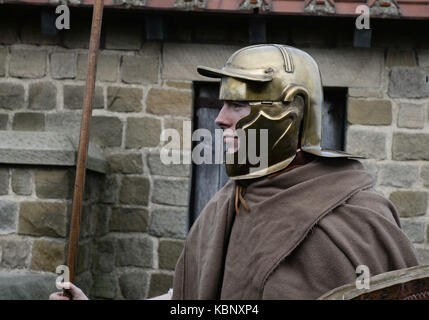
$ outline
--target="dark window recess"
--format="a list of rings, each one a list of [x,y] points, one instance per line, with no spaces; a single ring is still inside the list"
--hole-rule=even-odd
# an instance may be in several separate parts
[[[228,180],[224,164],[202,164],[198,165],[192,164],[192,182],[190,208],[190,226],[193,223],[207,203],[213,196]],[[193,121],[194,125],[193,130],[204,128],[210,130],[212,138],[212,158],[214,163],[215,157],[215,129],[220,129],[214,122],[221,107],[221,103],[218,99],[219,83],[197,83],[195,85],[195,112]],[[192,149],[201,142],[194,141]]]
[[[192,225],[195,220],[208,202],[214,195],[228,180],[224,165],[220,164],[204,164],[198,165],[192,164],[192,180],[189,223]],[[344,151],[344,142],[345,112],[347,89],[341,88],[324,88],[324,95],[322,145],[324,148]],[[214,139],[215,133],[215,129],[219,129],[214,122],[222,105],[218,99],[219,83],[194,82],[195,94],[195,99],[194,103],[195,107],[194,122],[194,130],[201,128],[207,128],[212,134],[212,159],[215,159],[215,143]],[[193,141],[193,148],[201,142]]]
[[[324,98],[322,132],[322,148],[328,149],[344,151],[346,115],[345,109],[346,111],[347,88],[324,88]]]

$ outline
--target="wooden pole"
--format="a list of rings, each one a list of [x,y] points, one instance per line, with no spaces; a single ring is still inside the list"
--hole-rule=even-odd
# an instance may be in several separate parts
[[[85,183],[85,172],[86,168],[89,139],[89,132],[92,113],[92,105],[93,101],[96,75],[97,58],[100,40],[103,10],[104,5],[103,0],[95,0],[93,8],[93,13],[89,48],[88,67],[83,105],[81,126],[78,151],[76,167],[76,171],[73,200],[71,221],[70,226],[67,265],[69,269],[69,281],[74,283],[75,270],[77,259],[79,234],[83,195]],[[70,295],[66,290],[64,293],[70,297]]]

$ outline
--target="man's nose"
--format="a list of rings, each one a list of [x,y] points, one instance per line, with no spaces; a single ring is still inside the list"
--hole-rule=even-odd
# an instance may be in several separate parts
[[[216,125],[224,129],[230,128],[232,126],[232,122],[229,116],[229,111],[228,107],[226,103],[224,103],[216,119],[215,120]]]

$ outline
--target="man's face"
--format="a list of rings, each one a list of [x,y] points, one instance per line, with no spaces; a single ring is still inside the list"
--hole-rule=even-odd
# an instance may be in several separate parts
[[[215,121],[216,124],[224,130],[223,137],[224,135],[224,142],[227,146],[227,152],[232,153],[237,151],[239,146],[238,143],[238,138],[236,134],[236,125],[239,120],[246,116],[250,114],[251,109],[250,105],[246,102],[242,101],[229,101],[225,100],[223,106],[218,115]]]

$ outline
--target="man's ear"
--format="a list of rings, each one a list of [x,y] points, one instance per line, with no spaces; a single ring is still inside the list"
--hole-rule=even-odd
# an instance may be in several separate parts
[[[295,95],[291,101],[289,101],[291,102],[285,101],[282,103],[286,106],[290,106],[292,105],[300,109],[301,110],[303,110],[305,106],[305,101],[304,97],[300,94],[295,94]]]
[[[299,94],[296,94],[294,97],[293,104],[294,104],[298,107],[300,108],[304,108],[305,102],[304,97]]]

